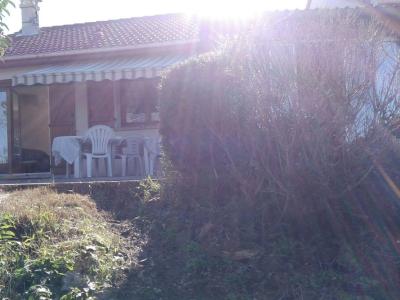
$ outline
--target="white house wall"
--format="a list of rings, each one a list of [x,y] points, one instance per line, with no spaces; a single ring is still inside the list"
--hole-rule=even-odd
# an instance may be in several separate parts
[[[311,9],[322,8],[347,8],[345,7],[351,8],[358,7],[362,6],[361,1],[357,0],[312,0],[310,7]],[[394,4],[392,3],[400,4],[400,0],[372,0],[369,2],[373,4],[373,5],[384,4]]]

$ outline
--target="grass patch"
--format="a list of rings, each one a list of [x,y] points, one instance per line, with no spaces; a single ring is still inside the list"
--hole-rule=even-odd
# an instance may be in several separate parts
[[[90,299],[116,283],[122,275],[128,260],[127,251],[121,238],[107,221],[108,216],[98,211],[94,202],[88,197],[75,194],[62,194],[43,188],[13,192],[0,202],[0,298],[19,299]]]
[[[171,186],[148,180],[133,185],[128,186],[123,194],[116,189],[120,196],[113,196],[111,187],[102,187],[88,197],[72,193],[61,193],[45,189],[40,189],[12,192],[8,198],[0,200],[0,299],[128,299],[152,300],[165,299],[221,300],[282,299],[398,299],[398,282],[399,255],[392,243],[379,232],[375,236],[362,227],[361,234],[352,229],[348,236],[334,236],[323,228],[314,227],[307,237],[288,231],[287,226],[272,227],[256,236],[247,235],[246,223],[242,222],[239,228],[247,237],[237,234],[231,223],[224,221],[232,214],[232,207],[228,204],[213,209],[190,200],[201,196],[189,192],[182,198],[177,196],[176,185]],[[111,211],[124,210],[122,215],[101,213],[96,205],[107,204]],[[371,224],[380,218],[371,218]],[[207,204],[206,197],[202,203]]]

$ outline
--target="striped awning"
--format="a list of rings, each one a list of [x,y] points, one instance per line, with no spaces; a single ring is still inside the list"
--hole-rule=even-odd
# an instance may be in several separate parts
[[[13,86],[23,85],[48,84],[91,81],[113,80],[147,78],[152,78],[160,76],[167,68],[188,58],[188,55],[175,55],[173,56],[157,56],[145,57],[125,58],[96,60],[96,61],[54,65],[43,67],[13,76],[12,80]]]

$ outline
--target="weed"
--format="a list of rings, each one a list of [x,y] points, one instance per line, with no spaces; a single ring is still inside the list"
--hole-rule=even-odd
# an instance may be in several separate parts
[[[0,205],[0,298],[23,299],[56,299],[60,298],[64,300],[81,299],[94,299],[95,295],[111,285],[116,273],[120,272],[126,263],[124,252],[120,238],[110,227],[106,221],[106,215],[98,212],[94,203],[89,198],[73,194],[58,194],[46,189],[36,189],[12,193],[6,201]]]

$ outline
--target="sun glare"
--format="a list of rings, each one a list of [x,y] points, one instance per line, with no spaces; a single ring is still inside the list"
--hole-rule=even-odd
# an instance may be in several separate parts
[[[262,12],[272,10],[304,8],[307,0],[167,0],[149,0],[143,1],[121,0],[113,0],[111,4],[106,0],[43,0],[40,5],[40,22],[41,26],[50,26],[104,20],[171,13],[182,13],[195,14],[203,17],[221,19],[245,19]],[[12,32],[19,30],[21,25],[21,16],[18,4],[14,8],[10,7],[11,16],[6,18],[6,22]],[[19,0],[15,0],[14,3],[19,3]]]
[[[256,14],[258,10],[252,6],[248,6],[243,4],[239,5],[238,3],[232,3],[228,4],[226,1],[217,2],[208,6],[195,7],[187,11],[188,13],[197,14],[203,17],[214,18],[248,18]]]
[[[301,8],[304,1],[300,0],[283,0],[279,1],[265,0],[204,0],[200,1],[187,1],[187,5],[185,8],[185,13],[194,14],[204,17],[222,19],[245,19],[256,15],[265,11],[278,9],[293,8]]]

